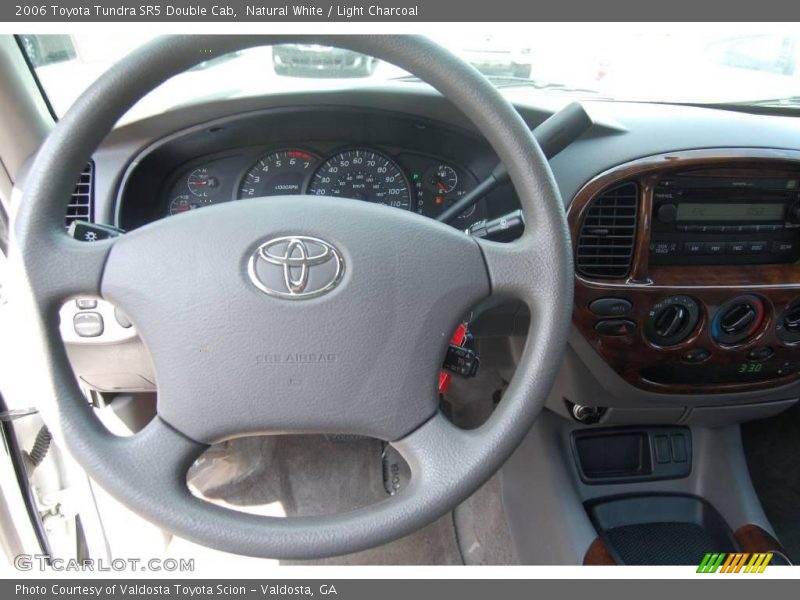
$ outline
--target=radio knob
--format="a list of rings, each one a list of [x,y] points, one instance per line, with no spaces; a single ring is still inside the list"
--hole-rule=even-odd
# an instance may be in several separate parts
[[[658,209],[657,214],[657,218],[660,222],[665,223],[670,223],[674,222],[677,216],[677,206],[674,204],[669,203],[665,204],[661,204]]]

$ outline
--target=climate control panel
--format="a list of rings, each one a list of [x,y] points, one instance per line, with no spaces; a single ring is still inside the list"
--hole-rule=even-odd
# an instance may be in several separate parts
[[[641,288],[634,291],[626,289],[613,296],[603,295],[601,290],[578,298],[583,306],[576,306],[576,322],[591,321],[590,343],[621,376],[640,387],[665,392],[686,393],[766,387],[800,378],[800,290],[779,289],[737,294],[725,289],[699,289],[683,294],[664,295],[656,289]],[[581,329],[589,331],[588,323]]]

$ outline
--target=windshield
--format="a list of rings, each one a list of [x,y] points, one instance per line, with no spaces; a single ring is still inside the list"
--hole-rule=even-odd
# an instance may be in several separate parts
[[[434,39],[476,67],[504,92],[534,96],[542,94],[614,100],[696,103],[725,103],[768,106],[800,106],[800,33],[795,26],[750,24],[691,26],[675,25],[668,29],[650,29],[629,24],[594,24],[590,26],[549,24],[436,34]],[[284,45],[251,49],[223,56],[212,57],[169,81],[143,99],[123,120],[129,121],[191,103],[277,92],[383,85],[409,86],[418,82],[397,67],[358,53],[317,45]],[[21,35],[17,38],[34,68],[56,116],[61,116],[94,80],[120,58],[150,39],[140,33],[127,35],[126,34]]]

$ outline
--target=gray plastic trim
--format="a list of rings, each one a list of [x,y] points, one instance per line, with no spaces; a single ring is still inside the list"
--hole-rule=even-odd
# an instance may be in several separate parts
[[[718,510],[733,531],[746,524],[755,524],[774,535],[753,487],[746,464],[738,425],[720,428],[691,427],[693,451],[692,470],[688,477],[669,480],[607,485],[587,485],[580,481],[571,452],[569,440],[571,431],[582,428],[548,411],[544,411],[522,444],[501,470],[504,505],[517,554],[523,564],[581,564],[586,551],[597,535],[582,504],[588,500],[617,495],[644,493],[677,493],[694,495],[703,498]]]

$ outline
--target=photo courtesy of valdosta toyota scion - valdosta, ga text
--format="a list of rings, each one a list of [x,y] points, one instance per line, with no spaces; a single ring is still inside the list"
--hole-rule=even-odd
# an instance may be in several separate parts
[[[42,596],[48,594],[55,596],[105,597],[114,595],[143,597],[162,596],[174,596],[182,598],[188,598],[200,596],[243,596],[249,593],[260,593],[266,597],[281,596],[314,597],[317,593],[322,596],[338,596],[335,584],[316,582],[312,585],[298,584],[279,584],[261,583],[257,586],[253,584],[247,585],[217,584],[213,585],[166,583],[153,585],[149,584],[108,583],[87,585],[58,583],[29,585],[16,583],[15,590],[16,596]]]

